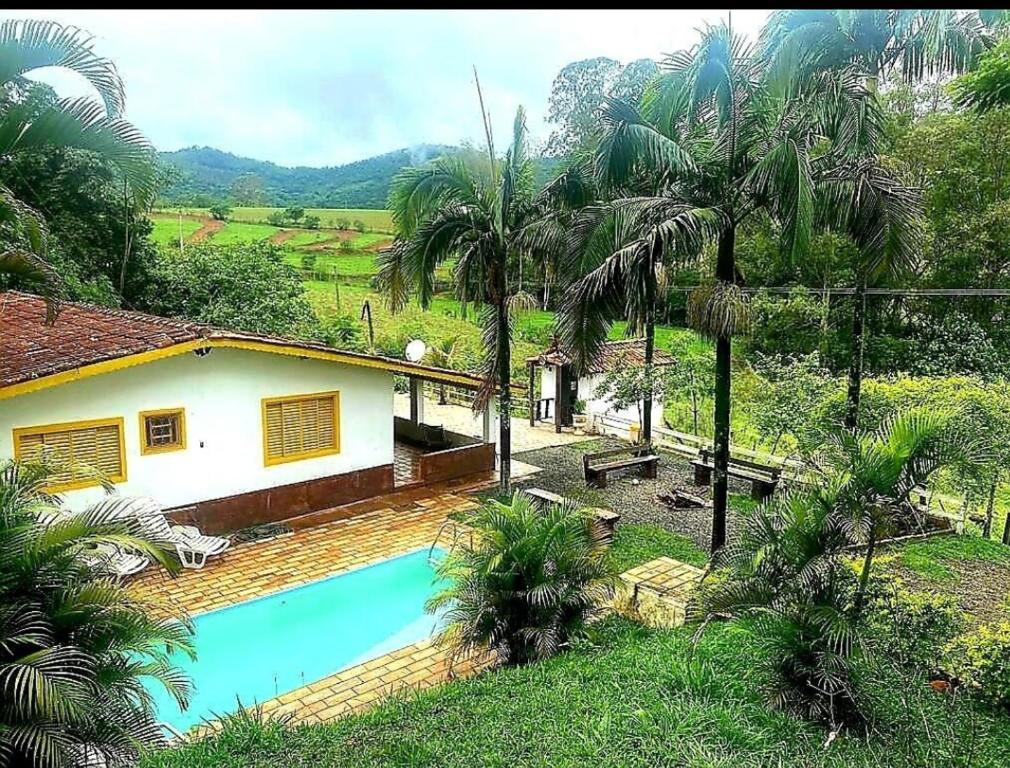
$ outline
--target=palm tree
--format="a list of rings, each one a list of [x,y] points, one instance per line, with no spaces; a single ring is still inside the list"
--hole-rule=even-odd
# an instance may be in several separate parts
[[[533,164],[528,151],[525,113],[521,107],[515,116],[511,142],[503,160],[497,159],[486,113],[487,155],[484,159],[458,156],[441,158],[426,166],[406,169],[395,177],[389,203],[398,232],[393,246],[379,257],[378,282],[394,312],[402,308],[414,292],[422,307],[428,307],[434,295],[436,267],[455,256],[455,285],[461,301],[478,301],[486,306],[482,316],[484,357],[481,373],[485,381],[475,400],[475,409],[485,409],[497,389],[500,424],[499,446],[501,492],[510,491],[511,335],[511,314],[531,303],[510,277],[523,246],[520,241],[525,228],[541,217],[551,190],[535,191]]]
[[[747,315],[740,288],[734,253],[737,228],[759,210],[770,214],[781,226],[783,251],[796,258],[805,253],[814,220],[816,168],[829,167],[846,152],[846,144],[861,139],[870,128],[863,90],[849,78],[813,78],[799,86],[769,78],[762,62],[727,25],[708,27],[694,49],[674,55],[664,62],[665,73],[648,88],[641,110],[611,99],[605,107],[603,133],[594,163],[602,186],[615,197],[614,209],[629,211],[634,222],[646,224],[654,234],[644,242],[656,245],[659,232],[685,232],[685,217],[697,221],[700,213],[716,231],[715,282],[692,297],[691,314],[697,327],[716,341],[716,368],[712,550],[720,548],[726,539],[727,474],[730,436],[731,337],[746,328]],[[597,309],[586,306],[577,322],[568,321],[569,337],[597,338],[606,328]],[[615,250],[611,270],[630,260],[630,253]],[[814,160],[812,149],[828,138],[831,150]],[[570,342],[591,352],[593,342],[572,338]]]
[[[914,488],[926,486],[931,477],[939,470],[954,463],[971,463],[978,460],[978,448],[974,439],[950,430],[950,414],[932,409],[915,409],[893,415],[872,432],[855,432],[847,429],[839,430],[825,439],[814,461],[815,468],[834,493],[834,513],[849,541],[865,547],[856,600],[857,614],[865,597],[877,544],[889,532],[914,520],[917,514],[910,498]]]
[[[461,339],[460,335],[446,336],[427,350],[435,365],[444,368],[452,368],[455,362],[458,348]],[[446,384],[443,382],[439,384],[439,403],[443,405],[447,404]]]
[[[436,642],[450,650],[453,656],[490,655],[503,664],[514,665],[547,658],[586,634],[587,622],[605,611],[614,576],[607,546],[594,537],[590,515],[570,504],[538,507],[532,498],[518,491],[505,502],[489,498],[467,523],[475,530],[474,545],[455,548],[438,566],[437,573],[449,585],[428,602],[429,612],[445,611]]]
[[[856,716],[855,697],[850,661],[861,651],[862,635],[851,609],[855,578],[841,554],[849,541],[834,514],[835,500],[832,485],[791,492],[743,513],[740,534],[715,555],[712,564],[723,578],[703,584],[699,592],[699,617],[728,616],[750,618],[756,642],[763,647],[762,661],[768,668],[767,692],[774,707],[793,710],[835,726]]]
[[[855,9],[837,10],[815,9],[791,9],[777,11],[770,15],[761,34],[763,52],[770,60],[771,66],[792,69],[800,78],[824,69],[836,71],[853,68],[866,78],[868,89],[875,93],[881,77],[897,74],[909,81],[918,81],[928,75],[947,76],[964,72],[973,67],[978,56],[992,44],[992,38],[978,12],[943,9]]]
[[[54,467],[11,462],[0,467],[0,764],[50,768],[86,764],[119,765],[136,758],[140,748],[163,743],[145,680],[160,682],[185,707],[190,685],[169,659],[172,652],[192,653],[189,626],[155,606],[138,601],[120,585],[102,558],[94,555],[96,545],[126,546],[172,566],[161,546],[134,535],[122,522],[133,500],[111,495],[80,514],[60,513],[57,499],[44,490],[52,481]]]
[[[7,20],[0,23],[0,175],[15,156],[45,147],[85,149],[97,153],[121,172],[124,182],[125,198],[134,208],[147,204],[155,190],[155,167],[152,147],[137,129],[121,117],[125,101],[123,84],[113,62],[94,53],[91,36],[77,28],[39,20]],[[46,227],[43,215],[20,200],[0,181],[0,279],[7,276],[30,282],[55,302],[62,290],[58,277],[46,262]],[[32,72],[45,67],[61,68],[80,75],[99,94],[100,102],[89,97],[58,99],[42,104],[33,95]]]
[[[823,225],[847,234],[856,246],[857,258],[854,264],[856,287],[853,303],[852,331],[853,346],[849,369],[847,397],[844,425],[851,430],[857,428],[863,368],[863,352],[865,340],[866,291],[869,284],[911,273],[920,252],[922,231],[921,203],[918,191],[905,185],[874,156],[850,160],[823,174],[819,179],[818,200],[818,218]]]
[[[885,9],[832,10],[806,9],[777,11],[770,16],[762,32],[762,48],[770,67],[803,79],[824,72],[850,72],[864,80],[868,91],[876,98],[880,78],[895,74],[914,82],[930,75],[940,78],[964,72],[972,68],[993,40],[978,11]],[[866,281],[899,274],[907,266],[918,239],[909,189],[896,193],[898,185],[892,182],[885,185],[892,191],[888,198],[871,194],[870,208],[879,212],[879,206],[904,197],[893,209],[904,221],[891,220],[890,242],[885,253],[879,242],[866,252],[860,244],[875,241],[883,221],[863,210],[850,217],[849,232],[860,246],[852,320],[853,348],[850,369],[846,424],[851,430],[857,426],[863,362]],[[868,190],[864,166],[856,166],[850,182],[853,192],[848,201],[861,205],[860,189]],[[879,151],[872,141],[861,146],[862,154],[867,161]],[[863,222],[871,229],[870,235],[857,229]]]

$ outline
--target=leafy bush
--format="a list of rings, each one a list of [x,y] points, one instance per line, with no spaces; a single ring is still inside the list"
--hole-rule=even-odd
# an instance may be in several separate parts
[[[227,245],[198,244],[187,247],[183,254],[171,249],[160,251],[151,270],[151,281],[143,297],[141,307],[157,315],[183,318],[231,329],[286,336],[316,337],[319,325],[305,296],[301,279],[296,269],[284,263],[280,250],[267,242]]]
[[[878,653],[885,654],[896,662],[926,670],[938,669],[944,663],[943,648],[960,629],[963,623],[957,601],[949,595],[905,591],[878,580],[874,586],[868,621]]]
[[[427,603],[429,612],[445,610],[443,627],[435,640],[454,656],[471,654],[490,655],[505,665],[523,664],[551,656],[586,635],[587,621],[602,613],[614,576],[606,546],[594,539],[590,515],[572,505],[551,505],[544,509],[537,508],[530,497],[518,491],[506,503],[490,497],[473,517],[467,521],[475,531],[473,547],[458,546],[438,565],[438,575],[450,584]]]
[[[752,315],[751,330],[746,342],[749,350],[768,355],[804,356],[819,351],[822,341],[822,333],[826,309],[825,303],[805,288],[797,288],[785,297],[771,295],[761,291],[751,299],[750,308]]]
[[[209,207],[209,212],[214,220],[224,221],[228,219],[232,211],[231,207],[223,203],[219,203]]]
[[[364,222],[356,219],[352,223],[352,228],[356,231],[360,233],[366,232],[367,228]]]
[[[44,490],[53,480],[55,467],[7,462],[0,466],[0,765],[57,768],[70,765],[129,765],[143,748],[164,743],[144,680],[159,681],[184,707],[189,695],[189,683],[169,660],[171,651],[191,652],[190,627],[155,605],[139,601],[123,588],[95,547],[116,543],[169,563],[163,549],[136,536],[124,522],[133,500],[111,495],[79,514],[58,513],[57,500]]]
[[[274,226],[284,226],[287,222],[285,215],[283,211],[272,211],[267,217],[267,222]]]
[[[343,314],[335,314],[321,321],[319,335],[322,341],[331,346],[356,351],[365,351],[367,346],[363,337],[361,322],[351,315]]]
[[[319,229],[321,222],[320,217],[315,215],[305,215],[302,220],[302,226],[312,230]]]
[[[983,625],[976,630],[958,638],[949,648],[950,664],[953,671],[964,682],[976,688],[985,699],[994,705],[1010,709],[1010,621],[1005,620],[995,626]]]

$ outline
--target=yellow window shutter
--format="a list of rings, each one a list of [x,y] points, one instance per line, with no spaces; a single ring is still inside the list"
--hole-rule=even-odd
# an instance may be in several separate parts
[[[270,464],[330,454],[339,452],[339,437],[336,426],[338,415],[338,392],[265,400],[263,411],[264,445],[265,463]]]

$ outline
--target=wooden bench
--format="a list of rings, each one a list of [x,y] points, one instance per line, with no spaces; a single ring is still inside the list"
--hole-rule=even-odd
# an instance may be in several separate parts
[[[592,533],[594,540],[607,544],[612,543],[620,515],[608,509],[592,507],[586,509],[594,518]],[[541,488],[530,488],[523,491],[541,504],[554,504],[563,505],[570,502],[567,498]]]
[[[646,444],[614,449],[583,455],[584,476],[587,484],[597,488],[605,488],[607,484],[607,474],[612,471],[633,468],[637,468],[643,477],[655,479],[657,475],[659,456],[653,453],[650,445]]]
[[[781,468],[768,465],[747,459],[730,457],[728,468],[728,474],[733,477],[749,481],[752,485],[751,497],[757,501],[762,501],[773,495],[781,477]],[[711,483],[711,477],[714,466],[712,454],[708,449],[701,449],[699,457],[691,462],[694,469],[694,479],[695,485],[707,485]]]

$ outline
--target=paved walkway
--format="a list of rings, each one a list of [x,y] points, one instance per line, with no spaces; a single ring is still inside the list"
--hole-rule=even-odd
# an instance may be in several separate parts
[[[621,574],[614,600],[614,607],[617,612],[636,621],[655,627],[676,627],[685,623],[689,604],[703,576],[703,570],[666,556],[642,564]]]
[[[553,424],[542,423],[530,428],[529,420],[513,417],[511,421],[512,443],[512,454],[553,446],[585,441],[593,437],[568,430],[560,433],[555,433]],[[483,437],[482,419],[469,408],[461,405],[439,405],[437,401],[425,398],[423,408],[423,419],[426,424],[440,425],[451,431],[470,436]],[[397,416],[408,418],[410,412],[408,395],[396,394],[394,400],[394,411]]]

